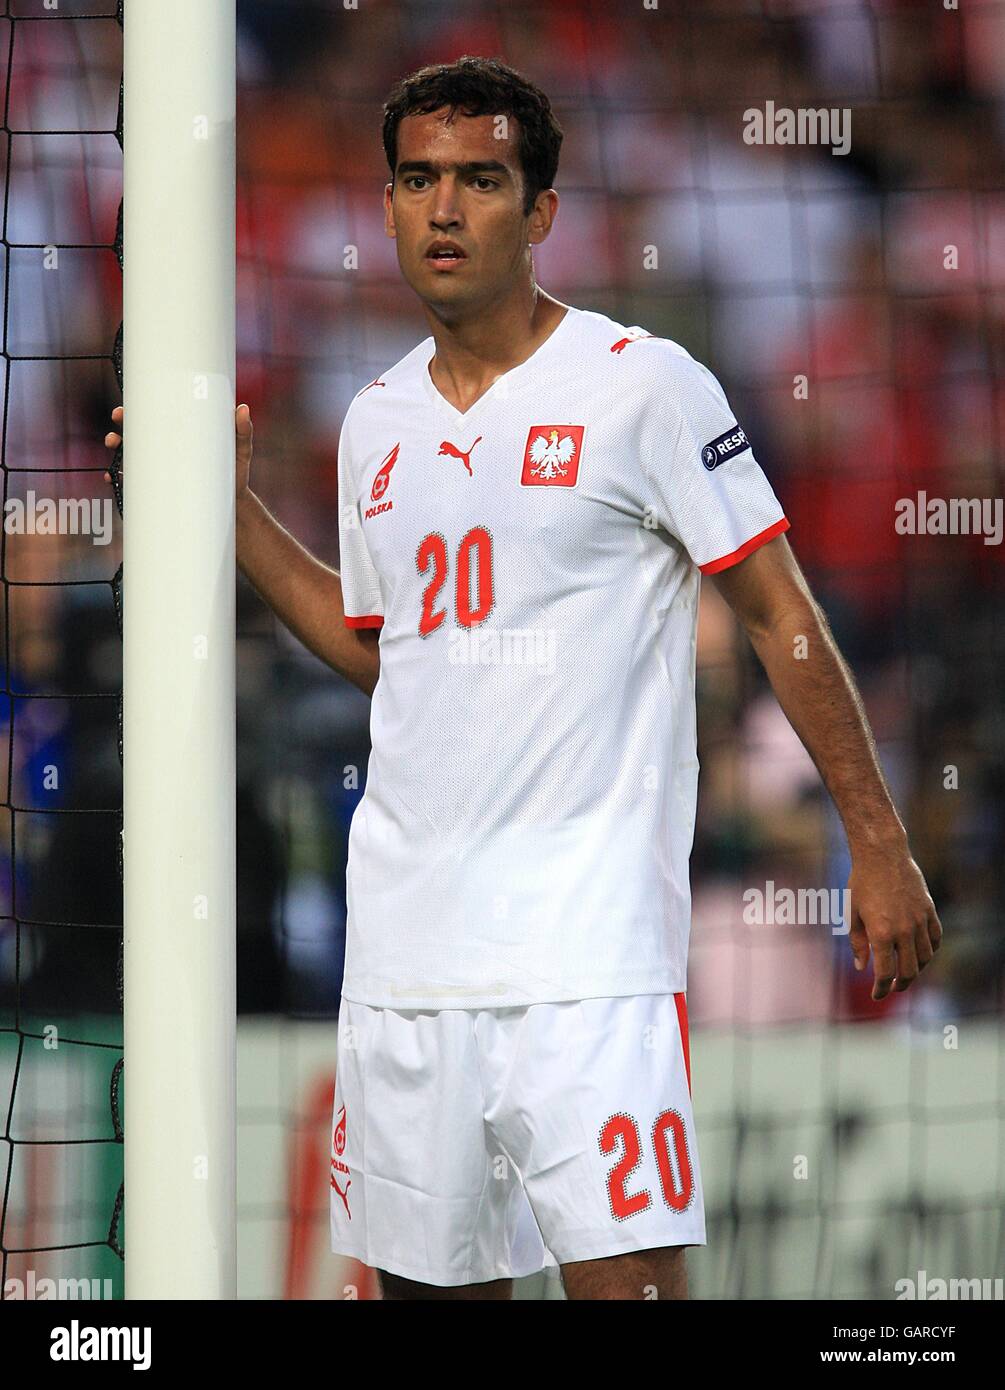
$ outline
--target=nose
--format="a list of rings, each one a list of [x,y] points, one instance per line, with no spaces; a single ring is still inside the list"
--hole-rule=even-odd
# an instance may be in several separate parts
[[[439,179],[436,188],[436,196],[431,214],[431,224],[436,230],[443,231],[459,226],[463,220],[459,204],[457,183],[454,177],[447,175]]]

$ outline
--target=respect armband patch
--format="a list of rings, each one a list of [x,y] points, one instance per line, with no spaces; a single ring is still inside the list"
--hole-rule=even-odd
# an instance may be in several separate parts
[[[702,463],[707,470],[711,471],[737,454],[751,447],[744,430],[734,423],[730,430],[705,445],[701,452]]]

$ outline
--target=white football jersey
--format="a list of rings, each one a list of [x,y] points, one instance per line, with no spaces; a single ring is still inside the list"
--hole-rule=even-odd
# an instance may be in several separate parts
[[[348,921],[344,995],[352,1001],[392,1008],[478,1008],[684,990],[690,918],[689,862],[696,807],[695,650],[700,573],[716,573],[787,529],[788,522],[714,376],[677,344],[572,307],[546,341],[462,414],[437,391],[427,369],[436,349],[431,337],[355,397],[346,415],[339,446],[340,564],[347,624],[379,629],[380,675],[372,700],[370,756],[365,791],[351,823],[347,875]]]

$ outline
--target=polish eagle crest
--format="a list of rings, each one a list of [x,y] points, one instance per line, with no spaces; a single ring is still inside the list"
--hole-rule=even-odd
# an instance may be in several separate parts
[[[544,480],[549,481],[559,476],[566,476],[567,466],[576,453],[576,445],[571,435],[560,436],[558,430],[553,428],[547,436],[539,433],[530,445],[529,456],[532,464],[531,473]]]

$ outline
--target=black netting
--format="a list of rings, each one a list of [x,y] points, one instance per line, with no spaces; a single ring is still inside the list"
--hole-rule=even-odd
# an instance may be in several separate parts
[[[0,1297],[122,1295],[120,1078],[122,1064],[121,651],[120,481],[111,495],[101,441],[111,406],[121,399],[121,7],[62,1],[57,9],[17,0],[0,17],[0,63],[4,86],[3,359],[2,450],[4,525],[0,549],[4,723],[0,859]]]

